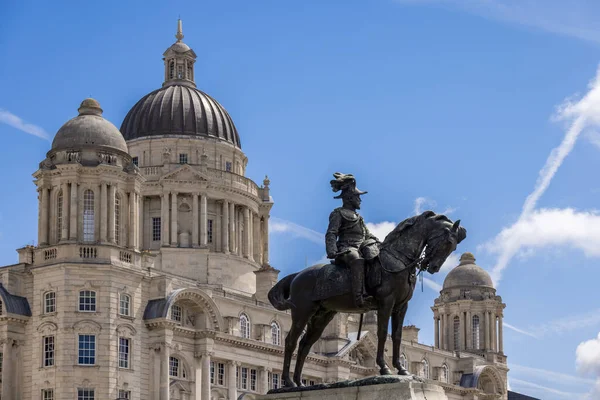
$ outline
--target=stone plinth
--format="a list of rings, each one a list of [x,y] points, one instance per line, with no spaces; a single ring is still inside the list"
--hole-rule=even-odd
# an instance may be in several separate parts
[[[292,388],[272,390],[267,395],[259,396],[258,400],[345,400],[349,399],[356,400],[448,400],[441,386],[425,382],[421,379],[409,376],[378,376],[358,380],[338,382],[331,384],[324,384],[300,388]]]

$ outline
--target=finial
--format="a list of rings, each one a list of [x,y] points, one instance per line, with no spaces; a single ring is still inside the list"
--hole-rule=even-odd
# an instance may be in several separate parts
[[[264,186],[267,188],[269,187],[270,183],[270,181],[267,175],[265,175],[265,179],[263,181]]]
[[[88,98],[84,100],[83,101],[78,109],[79,115],[92,115],[101,116],[103,111],[99,104],[95,99],[91,98]]]
[[[176,37],[177,38],[177,42],[181,42],[181,41],[184,37],[183,33],[182,32],[182,22],[180,18],[178,20],[178,25]]]
[[[470,264],[474,264],[476,260],[473,254],[469,252],[466,252],[462,254],[460,258],[460,265]]]

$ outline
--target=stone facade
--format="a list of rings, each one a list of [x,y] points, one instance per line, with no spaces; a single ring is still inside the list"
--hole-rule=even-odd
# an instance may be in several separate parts
[[[114,125],[102,118],[102,109],[94,99],[85,99],[77,116],[58,131],[51,150],[34,175],[39,195],[38,245],[19,249],[19,263],[0,268],[1,399],[127,399],[145,400],[189,399],[216,400],[251,399],[279,385],[284,339],[291,321],[289,313],[277,311],[267,303],[266,294],[278,278],[278,271],[269,264],[269,215],[273,205],[267,177],[260,186],[245,176],[247,160],[232,122],[217,124],[206,122],[206,135],[199,127],[199,122],[227,112],[206,111],[213,100],[197,90],[197,103],[184,97],[169,104],[191,119],[181,127],[182,134],[160,134],[161,124],[143,128],[152,131],[152,136],[123,138]],[[403,356],[409,370],[442,387],[450,399],[506,399],[506,358],[502,350],[502,301],[493,288],[466,280],[464,286],[446,285],[433,307],[436,332],[435,347],[419,344],[417,327],[404,328]],[[375,375],[375,315],[366,314],[365,332],[357,342],[358,316],[338,314],[314,347],[305,367],[307,385]],[[181,41],[183,35],[179,24],[177,41],[165,54],[165,90],[195,91],[193,68],[196,54]],[[479,316],[479,336],[473,336],[473,316]],[[172,66],[184,66],[182,76],[171,70]]]

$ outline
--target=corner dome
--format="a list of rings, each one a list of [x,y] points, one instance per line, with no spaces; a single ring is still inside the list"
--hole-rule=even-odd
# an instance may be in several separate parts
[[[225,109],[214,99],[207,94],[189,85],[171,84],[148,94],[138,101],[127,114],[121,126],[122,135],[127,140],[151,136],[168,135],[180,135],[196,137],[206,137],[218,139],[228,142],[241,149],[240,137],[231,118]]]
[[[95,99],[89,98],[83,101],[78,109],[79,115],[65,123],[58,131],[55,136],[52,143],[51,151],[78,149],[86,147],[97,147],[111,149],[128,153],[127,145],[122,135],[115,125],[102,117],[103,110]]]
[[[493,288],[493,283],[489,274],[481,267],[475,264],[475,258],[473,254],[469,252],[461,254],[459,265],[450,271],[450,272],[446,277],[443,284],[443,289],[447,289],[457,287],[473,286],[478,287],[486,287]]]

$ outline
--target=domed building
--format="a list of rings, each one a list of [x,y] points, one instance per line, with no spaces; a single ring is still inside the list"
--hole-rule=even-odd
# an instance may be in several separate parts
[[[269,262],[269,217],[273,202],[266,177],[260,186],[245,175],[247,162],[236,127],[223,105],[196,87],[194,68],[196,54],[184,43],[180,20],[175,42],[164,54],[164,81],[161,88],[142,97],[130,110],[119,129],[102,117],[102,108],[95,99],[84,99],[76,116],[58,129],[50,149],[34,175],[39,200],[38,245],[18,249],[19,263],[0,268],[0,341],[1,399],[44,399],[227,400],[250,399],[279,386],[285,334],[290,328],[290,314],[275,310],[267,301],[267,293],[279,276]],[[460,265],[451,271],[433,308],[436,333],[434,347],[418,343],[418,327],[404,327],[402,358],[410,372],[443,386],[449,399],[506,399],[506,358],[502,351],[502,302],[486,272],[475,264],[474,256],[465,252]],[[340,314],[333,320],[307,359],[304,377],[307,385],[375,375],[376,317],[370,312],[365,319],[365,333],[357,340],[358,316]]]

